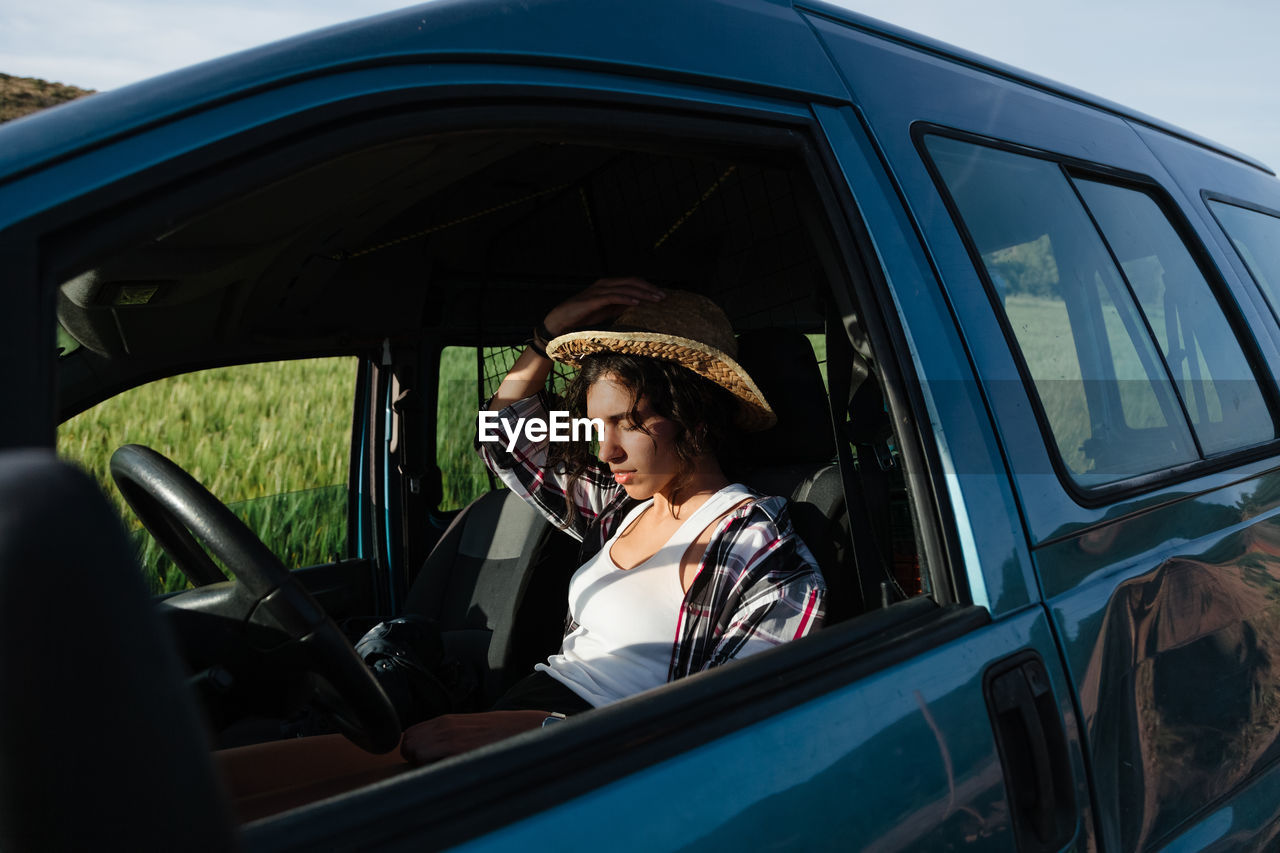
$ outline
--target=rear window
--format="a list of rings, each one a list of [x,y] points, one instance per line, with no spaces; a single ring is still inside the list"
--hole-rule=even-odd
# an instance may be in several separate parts
[[[1082,487],[1103,485],[1262,443],[1275,437],[1274,423],[1246,356],[1204,273],[1157,199],[1146,190],[1078,174],[1061,163],[931,134],[925,143],[969,238],[1034,390],[1052,443],[1071,478]]]
[[[1210,201],[1210,207],[1267,300],[1274,314],[1280,321],[1280,217],[1221,201]]]

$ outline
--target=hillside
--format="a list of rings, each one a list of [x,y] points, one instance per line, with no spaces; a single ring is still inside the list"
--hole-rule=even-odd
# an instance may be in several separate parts
[[[0,73],[0,123],[94,92],[92,90],[32,78],[20,77]]]

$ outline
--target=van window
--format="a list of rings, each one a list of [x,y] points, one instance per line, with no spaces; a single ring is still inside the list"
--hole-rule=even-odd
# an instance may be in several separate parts
[[[1188,463],[1207,455],[1261,443],[1274,437],[1274,425],[1248,363],[1200,268],[1155,200],[1145,192],[1070,175],[1061,164],[931,134],[925,143],[966,231],[1032,383],[1053,442],[1070,476],[1082,486],[1095,486]]]
[[[1210,201],[1210,207],[1276,315],[1280,320],[1280,217],[1218,201]]]
[[[1209,455],[1265,442],[1275,433],[1259,388],[1236,337],[1196,262],[1155,200],[1143,192],[1090,180],[1076,179],[1077,186],[1115,256],[1155,335],[1205,455]]]
[[[134,541],[143,575],[153,594],[185,590],[188,580],[128,507],[109,474],[111,453],[124,444],[141,443],[170,458],[228,505],[291,570],[353,555],[347,530],[354,357],[332,357],[227,366],[169,377],[127,390],[67,420],[57,429],[58,453],[91,473],[116,507]]]
[[[1070,474],[1081,484],[1100,484],[1195,460],[1197,453],[1169,382],[1129,293],[1106,248],[1062,170],[1053,163],[931,135],[926,143],[968,229],[1033,383],[1057,449]]]

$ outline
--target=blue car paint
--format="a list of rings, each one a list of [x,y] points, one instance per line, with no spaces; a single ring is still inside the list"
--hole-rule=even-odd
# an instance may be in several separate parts
[[[0,173],[0,228],[10,228],[32,214],[50,210],[89,191],[115,187],[116,183],[173,159],[298,116],[359,100],[372,106],[428,99],[449,97],[462,89],[484,91],[486,100],[502,102],[544,97],[551,91],[602,92],[616,102],[645,103],[656,100],[689,107],[745,113],[808,115],[805,105],[769,97],[751,97],[717,91],[712,101],[706,92],[688,84],[641,79],[594,72],[573,72],[558,68],[475,64],[445,64],[428,66],[402,65],[356,70],[257,90],[202,111],[166,118],[144,135],[114,135],[88,146],[74,158],[57,159],[39,172]],[[11,131],[35,131],[33,141],[44,141],[63,132],[67,114],[92,100],[86,98],[22,120]],[[92,96],[107,98],[129,88]]]
[[[1137,849],[1162,836],[1205,803],[1216,802],[1256,776],[1274,761],[1280,720],[1271,697],[1277,693],[1271,663],[1278,652],[1274,626],[1280,624],[1280,476],[1274,473],[1209,494],[1193,495],[1145,513],[1097,526],[1036,552],[1044,576],[1054,577],[1080,565],[1090,575],[1063,582],[1065,590],[1049,603],[1076,684],[1099,797],[1116,805],[1106,821],[1109,840],[1123,849]]]
[[[1221,270],[1235,266],[1201,201],[1198,185],[1216,164],[1234,179],[1213,184],[1255,201],[1276,198],[1275,179],[1117,116],[1074,107],[1035,89],[924,56],[911,48],[818,22],[890,163],[940,267],[944,286],[975,362],[1012,468],[1044,595],[1048,597],[1083,721],[1103,845],[1108,849],[1139,849],[1172,840],[1185,820],[1263,772],[1275,759],[1280,720],[1266,697],[1276,693],[1268,675],[1279,617],[1280,567],[1271,556],[1275,510],[1274,459],[1247,462],[1127,499],[1083,506],[1054,472],[1046,445],[983,286],[923,163],[911,131],[920,121],[1150,176],[1167,188]],[[1274,366],[1274,320],[1262,310],[1251,280],[1225,273],[1227,293],[1241,308],[1266,363]],[[1243,821],[1261,828],[1272,815],[1266,810]]]
[[[1280,332],[1225,236],[1203,209],[1200,194],[1207,189],[1280,209],[1280,184],[1226,153],[1132,113],[824,6],[811,13],[780,3],[523,3],[436,2],[268,46],[73,104],[0,130],[0,230],[18,234],[58,221],[59,207],[98,191],[110,193],[189,152],[356,98],[419,100],[425,110],[439,92],[476,92],[512,100],[552,93],[761,116],[815,117],[866,225],[923,387],[932,432],[944,460],[969,596],[992,612],[994,623],[920,656],[475,840],[467,849],[542,847],[563,841],[565,826],[646,849],[753,846],[767,830],[794,846],[936,849],[963,841],[982,849],[1012,849],[1008,801],[981,685],[984,667],[1021,648],[1038,651],[1047,665],[1068,739],[1078,812],[1070,846],[1125,849],[1170,843],[1172,850],[1248,842],[1275,832],[1277,773],[1269,751],[1247,752],[1224,776],[1213,761],[1186,762],[1143,739],[1151,733],[1133,721],[1160,698],[1136,685],[1139,677],[1198,643],[1238,694],[1258,685],[1232,676],[1259,678],[1272,645],[1244,648],[1247,630],[1276,619],[1275,504],[1273,459],[1258,459],[1104,505],[1082,505],[1053,472],[1045,442],[982,283],[911,134],[924,121],[1150,176],[1166,187],[1212,257],[1269,365],[1279,364]],[[1236,610],[1140,646],[1133,609],[1146,599],[1187,601],[1180,586],[1237,601]],[[1228,719],[1209,689],[1188,712],[1229,745],[1276,732],[1274,714],[1260,705]],[[692,808],[689,791],[714,791],[718,777],[750,783],[711,807]],[[1174,790],[1162,789],[1133,769],[1125,738],[1136,744],[1154,779],[1175,777]],[[1176,694],[1205,690],[1203,684],[1185,683]],[[759,774],[762,756],[778,758]]]
[[[545,813],[456,848],[460,851],[537,850],[581,846],[574,839],[607,839],[610,850],[633,851],[702,849],[939,850],[964,845],[966,850],[1014,850],[999,760],[985,713],[982,682],[983,665],[1020,646],[1052,650],[1053,640],[1042,611],[1033,608],[931,651],[929,655],[880,672],[842,690],[589,793]],[[1090,847],[1088,793],[1078,764],[1080,814],[1070,846]],[[1075,714],[1065,698],[1059,710],[1070,721]],[[1066,697],[1068,685],[1055,679],[1056,696]]]
[[[326,87],[338,73],[406,64],[429,78],[433,68],[457,61],[569,68],[580,74],[605,69],[633,79],[717,80],[721,86],[761,94],[798,92],[819,100],[840,101],[844,94],[843,86],[788,3],[687,2],[662,0],[641,5],[616,2],[565,2],[530,4],[506,0],[439,0],[428,4],[331,27],[200,64],[64,106],[51,113],[22,120],[6,130],[6,144],[0,148],[0,175],[13,175],[183,116],[205,111],[250,93],[323,78]]]

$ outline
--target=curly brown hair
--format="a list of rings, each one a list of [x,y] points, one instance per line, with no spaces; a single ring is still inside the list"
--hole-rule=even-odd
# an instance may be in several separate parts
[[[692,472],[696,458],[705,453],[712,453],[726,473],[735,467],[740,432],[733,422],[738,403],[730,393],[711,381],[679,365],[650,357],[606,351],[584,356],[578,372],[565,389],[561,402],[573,418],[586,417],[587,392],[594,383],[607,376],[616,377],[632,394],[628,420],[647,433],[638,411],[641,399],[646,399],[654,412],[671,421],[678,427],[674,440],[674,449],[681,466],[673,482],[677,493]],[[599,463],[593,442],[581,440],[552,443],[550,460],[553,465],[563,464],[569,476],[575,479]]]

